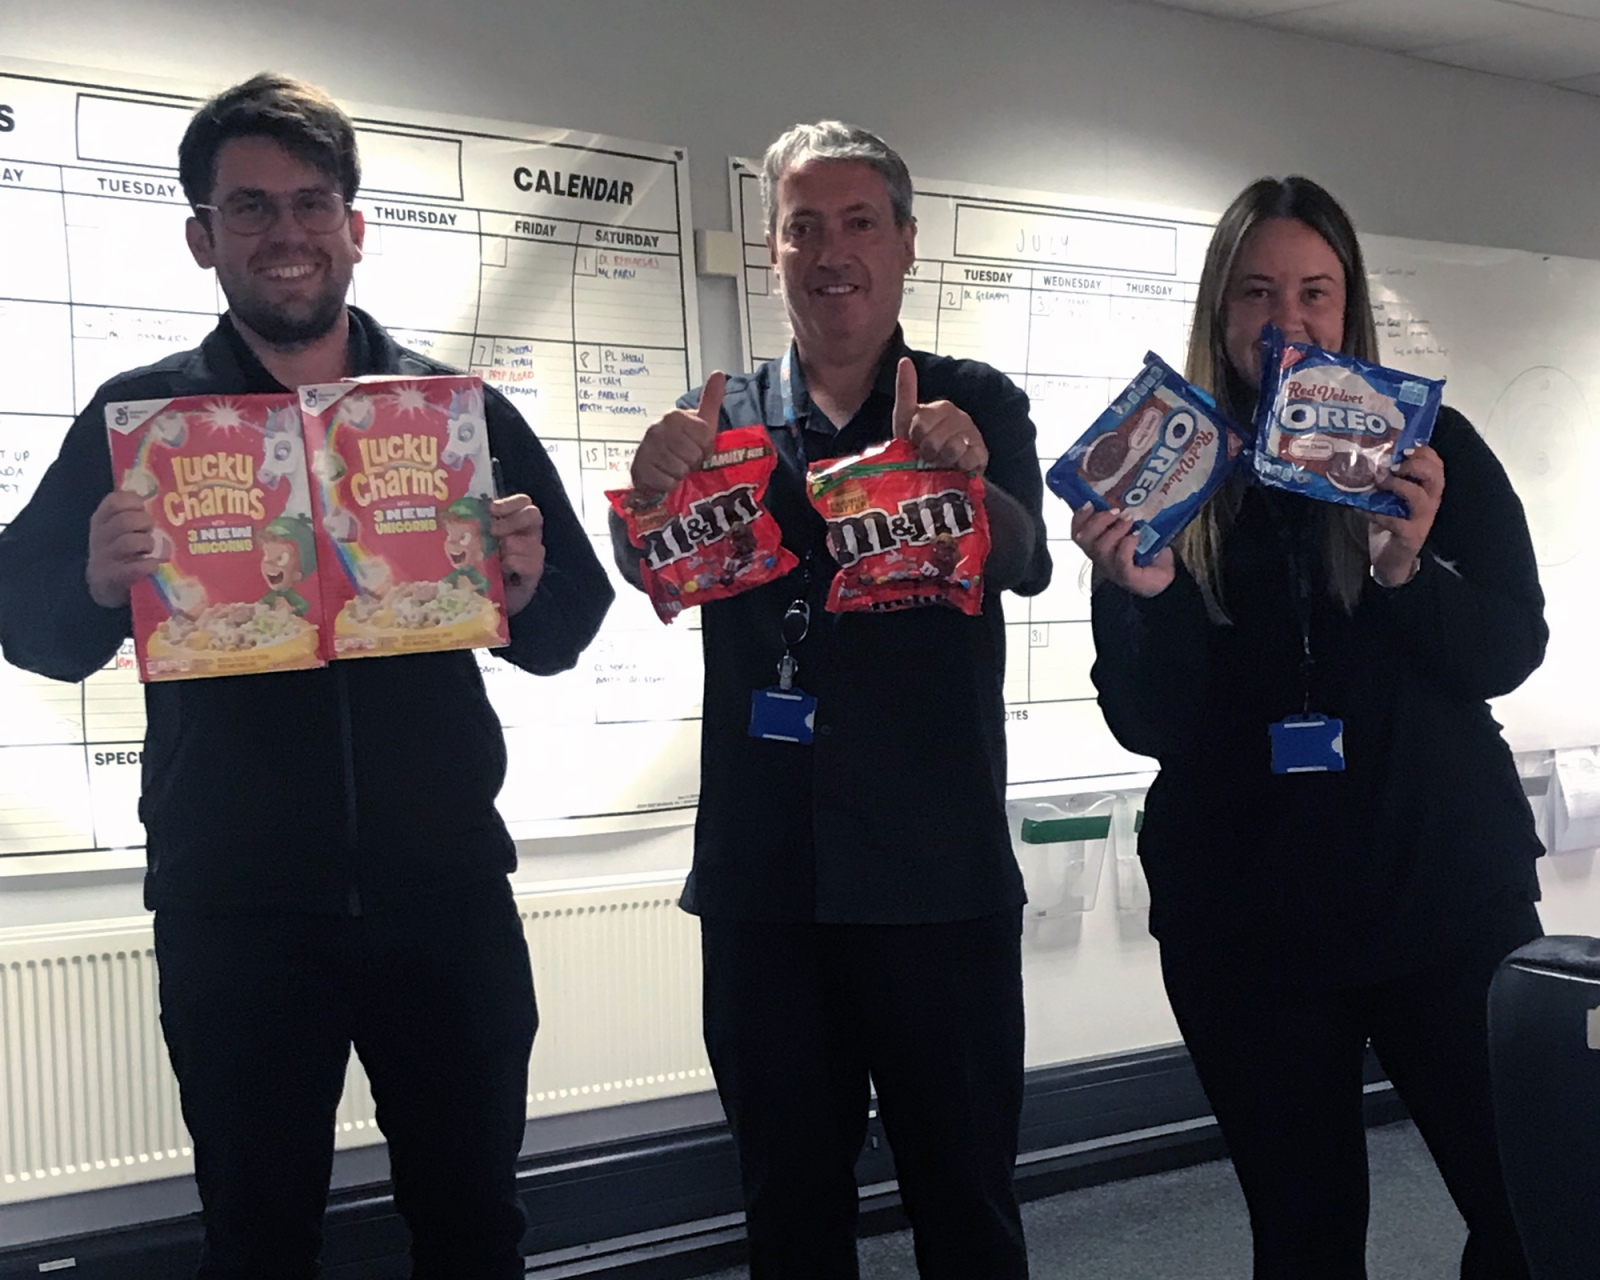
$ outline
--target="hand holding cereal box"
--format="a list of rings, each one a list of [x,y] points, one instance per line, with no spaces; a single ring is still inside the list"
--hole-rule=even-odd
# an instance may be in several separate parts
[[[206,396],[109,404],[106,410],[114,483],[142,498],[155,524],[156,557],[164,562],[151,578],[133,585],[131,599],[140,678],[155,681],[290,670],[324,665],[320,653],[321,604],[311,506],[298,407],[290,395]]]
[[[477,376],[373,377],[299,388],[314,478],[317,533],[326,568],[322,579],[332,658],[365,657],[507,644],[508,628],[497,545],[491,531],[490,507],[494,492],[481,380]]]

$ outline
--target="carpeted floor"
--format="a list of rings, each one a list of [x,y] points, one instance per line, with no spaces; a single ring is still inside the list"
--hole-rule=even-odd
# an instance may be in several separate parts
[[[1248,1223],[1243,1201],[1228,1163],[1217,1162],[1148,1177],[1095,1187],[1023,1205],[1033,1280],[1248,1280],[1251,1271]],[[1457,1274],[1466,1231],[1418,1134],[1409,1122],[1369,1131],[1372,1208],[1368,1251],[1370,1280],[1444,1280]],[[909,1231],[862,1240],[859,1250],[863,1280],[914,1280],[916,1274]],[[742,1268],[719,1273],[707,1280],[744,1280],[748,1273]]]

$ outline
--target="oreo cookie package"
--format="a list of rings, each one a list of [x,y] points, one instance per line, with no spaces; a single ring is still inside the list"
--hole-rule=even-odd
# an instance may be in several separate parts
[[[1263,373],[1255,420],[1254,470],[1260,482],[1319,500],[1343,504],[1378,514],[1409,518],[1409,508],[1399,496],[1378,487],[1379,481],[1412,447],[1428,444],[1440,406],[1444,381],[1419,377],[1305,344],[1287,342],[1283,333],[1270,324],[1262,331]]]
[[[1229,476],[1248,446],[1247,433],[1220,413],[1211,395],[1187,382],[1155,353],[1147,353],[1145,369],[1048,471],[1046,481],[1051,490],[1076,509],[1086,502],[1101,510],[1123,510],[1133,516],[1131,526],[1138,535],[1134,563],[1147,566],[1196,515],[1205,502]]]

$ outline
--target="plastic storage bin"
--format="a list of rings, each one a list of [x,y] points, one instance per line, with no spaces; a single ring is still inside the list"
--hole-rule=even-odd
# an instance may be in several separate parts
[[[1555,810],[1560,801],[1560,789],[1555,777],[1555,753],[1551,751],[1519,752],[1514,758],[1523,789],[1534,815],[1537,834],[1547,853],[1555,851]]]
[[[1127,913],[1147,911],[1149,906],[1149,889],[1137,851],[1137,835],[1142,828],[1144,792],[1121,795],[1118,817],[1114,827],[1114,858],[1116,905],[1119,912]]]
[[[1026,918],[1044,919],[1086,912],[1094,907],[1118,797],[1111,793],[1091,793],[1049,800],[1012,801],[1007,805],[1013,844],[1030,900],[1024,910]]]

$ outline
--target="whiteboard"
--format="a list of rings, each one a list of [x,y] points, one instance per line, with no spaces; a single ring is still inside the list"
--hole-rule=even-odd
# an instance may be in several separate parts
[[[626,483],[627,464],[645,428],[700,378],[686,157],[683,149],[563,130],[353,106],[364,168],[365,260],[357,267],[350,300],[369,310],[403,344],[482,376],[513,399],[540,437],[604,564],[612,565],[603,490]],[[226,305],[211,274],[195,267],[182,238],[187,209],[176,176],[176,145],[204,90],[0,60],[0,344],[8,370],[0,386],[0,526],[16,516],[56,453],[70,421],[107,377],[199,344]],[[664,630],[641,595],[619,583],[618,602],[576,671],[539,679],[479,653],[491,699],[504,725],[511,768],[499,805],[515,837],[683,821],[698,792],[699,636],[689,625]],[[143,845],[137,814],[144,704],[129,647],[82,685],[62,685],[0,664],[0,871],[126,863],[98,853]]]
[[[1446,399],[1481,429],[1525,503],[1539,556],[1552,638],[1547,662],[1522,688],[1494,705],[1515,751],[1600,744],[1600,671],[1582,655],[1587,638],[1600,633],[1591,550],[1594,502],[1583,491],[1589,464],[1597,460],[1591,406],[1600,405],[1600,263],[1373,236],[1363,237],[1383,360],[1400,368],[1447,379]],[[1183,367],[1196,289],[1215,215],[914,177],[918,259],[906,282],[901,324],[912,347],[987,362],[1011,377],[1031,398],[1042,470],[1054,462],[1139,370],[1148,349]],[[1006,595],[1009,786],[1014,797],[1147,781],[1156,762],[1125,752],[1103,722],[1089,675],[1094,656],[1084,559],[1070,539],[1070,509],[1047,490],[1043,514],[1056,572],[1051,588],[1031,600]],[[780,354],[791,339],[784,305],[769,268],[757,163],[736,157],[729,162],[730,191],[745,258],[738,286],[743,355],[754,365]]]
[[[1514,750],[1539,751],[1600,744],[1600,676],[1592,656],[1600,625],[1595,538],[1597,438],[1594,411],[1600,404],[1600,262],[1517,251],[1484,249],[1373,236],[1363,238],[1384,358],[1408,370],[1448,379],[1444,398],[1476,425],[1501,462],[1524,505],[1539,564],[1551,637],[1545,662],[1521,688],[1492,704]]]

